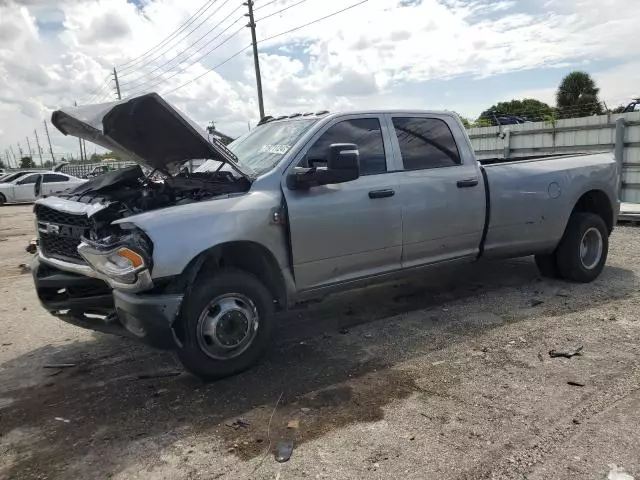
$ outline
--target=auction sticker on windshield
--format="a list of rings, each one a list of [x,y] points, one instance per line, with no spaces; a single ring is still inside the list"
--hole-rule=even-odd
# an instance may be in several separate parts
[[[265,152],[275,154],[285,154],[291,147],[290,145],[274,144],[265,144],[260,147],[260,152]]]

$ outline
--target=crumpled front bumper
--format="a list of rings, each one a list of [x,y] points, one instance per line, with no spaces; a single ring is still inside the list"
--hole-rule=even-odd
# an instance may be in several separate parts
[[[38,297],[43,307],[53,315],[68,323],[87,329],[132,338],[156,348],[169,349],[176,347],[176,341],[172,325],[178,315],[183,295],[131,294],[113,290],[102,280],[63,271],[41,262],[36,258],[32,266],[32,271]]]

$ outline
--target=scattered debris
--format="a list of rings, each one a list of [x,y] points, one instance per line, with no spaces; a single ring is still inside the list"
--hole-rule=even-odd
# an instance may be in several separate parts
[[[609,465],[610,471],[607,477],[607,480],[635,480],[633,476],[629,474],[621,467],[614,465]]]
[[[543,360],[543,356],[542,352],[539,351],[537,356],[538,356],[539,361],[541,362],[545,361]]]
[[[241,418],[240,418],[230,423],[226,423],[226,426],[230,427],[236,430],[240,428],[248,428],[251,424],[245,420]]]
[[[182,372],[180,371],[168,371],[164,372],[157,372],[153,373],[141,374],[136,377],[139,379],[146,379],[165,378],[178,376],[182,374]]]
[[[575,418],[572,420],[573,424],[579,425],[581,422],[577,419]]]
[[[616,315],[612,315],[607,319],[610,321],[616,321],[617,319]]]
[[[290,420],[287,424],[287,429],[299,429],[299,420],[295,419],[294,420]]]
[[[481,349],[481,350],[483,353],[487,353],[489,351],[489,347],[485,346],[484,345]]]
[[[349,334],[350,332],[348,328],[342,327],[344,328],[340,328],[338,332],[341,334],[346,335],[344,334]]]
[[[24,263],[23,263],[18,266],[21,269],[21,273],[25,274],[30,272],[31,270],[31,268],[28,264]]]
[[[583,346],[581,345],[573,349],[563,351],[559,350],[553,349],[549,351],[549,356],[552,358],[562,357],[566,358],[570,358],[574,356],[578,356],[582,355],[581,351],[583,350]]]
[[[518,340],[522,343],[527,343],[526,339],[523,337],[518,337]]]
[[[43,365],[43,368],[48,369],[61,369],[74,367],[78,364],[72,363],[61,363],[59,364],[47,364]]]
[[[533,299],[531,299],[531,306],[534,307],[538,306],[544,303],[542,300],[535,298]]]
[[[10,346],[14,344],[12,342],[8,342],[6,343],[2,343],[2,346]]]
[[[276,447],[275,456],[275,460],[280,463],[287,462],[290,458],[293,452],[293,440],[282,440],[277,443]]]
[[[38,247],[38,243],[37,239],[32,239],[29,243],[25,249],[26,253],[33,254],[37,253]]]
[[[312,410],[310,408],[304,407],[300,409],[302,410],[301,411],[304,413],[308,413]]]
[[[443,360],[438,361],[432,362],[432,366],[437,366],[445,363],[445,361]]]
[[[70,423],[70,420],[60,417],[56,417],[54,418],[57,422],[58,421],[65,423]]]
[[[565,298],[570,297],[570,293],[568,291],[564,290],[560,290],[556,293],[556,297],[557,296]]]
[[[567,381],[567,384],[573,386],[584,387],[585,385],[585,383],[577,380],[571,380]]]
[[[372,338],[374,336],[370,333],[365,333],[363,336],[368,339]]]

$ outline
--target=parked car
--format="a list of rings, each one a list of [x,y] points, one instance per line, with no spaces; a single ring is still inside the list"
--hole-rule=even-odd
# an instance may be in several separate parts
[[[206,379],[227,376],[248,368],[264,353],[274,328],[274,312],[300,301],[417,272],[438,265],[451,265],[486,258],[534,256],[542,275],[585,283],[598,277],[607,259],[608,241],[618,213],[619,167],[611,154],[577,155],[480,165],[464,128],[454,113],[396,110],[309,114],[262,121],[259,126],[227,146],[210,142],[184,116],[154,93],[110,105],[55,112],[51,122],[65,134],[87,137],[106,148],[116,147],[148,168],[167,172],[163,185],[145,179],[139,167],[108,173],[65,194],[38,200],[35,207],[40,249],[34,275],[36,290],[44,307],[59,318],[82,327],[132,337],[161,348],[174,348],[186,369]],[[210,158],[198,171],[185,177],[170,174],[191,158]]]
[[[15,179],[25,175],[26,173],[30,173],[43,172],[46,170],[34,170],[28,169],[30,170],[20,170],[16,171],[8,172],[1,176],[0,177],[0,183],[6,183],[10,182]]]
[[[39,197],[61,192],[86,181],[82,179],[59,173],[45,171],[41,172],[22,173],[11,180],[0,183],[0,205],[7,203],[18,203],[33,202]]]

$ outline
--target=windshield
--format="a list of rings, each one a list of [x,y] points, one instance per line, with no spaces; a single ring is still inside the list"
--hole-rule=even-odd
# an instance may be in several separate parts
[[[303,118],[265,124],[259,126],[230,143],[227,147],[238,157],[238,163],[242,169],[248,170],[257,175],[267,172],[277,165],[283,156],[312,125],[317,122],[318,118]],[[220,166],[219,161],[209,160],[196,170],[198,172],[214,170]],[[228,165],[224,165],[223,170],[227,170]]]

